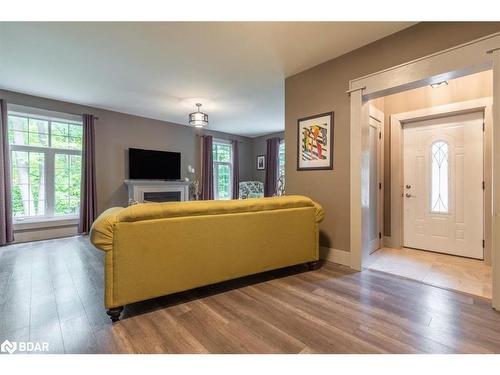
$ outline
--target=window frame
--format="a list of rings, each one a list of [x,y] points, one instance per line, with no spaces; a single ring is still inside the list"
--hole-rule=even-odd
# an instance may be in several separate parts
[[[9,154],[12,159],[14,151],[40,153],[44,155],[44,168],[45,194],[44,201],[45,205],[44,210],[44,215],[17,216],[13,216],[13,223],[16,229],[29,229],[32,227],[39,227],[38,223],[53,223],[54,225],[75,224],[79,219],[79,213],[55,215],[55,158],[57,154],[83,156],[83,120],[77,121],[74,115],[67,115],[62,113],[57,116],[52,115],[54,112],[28,108],[15,105],[11,105],[8,109],[7,117],[12,116],[21,117],[29,119],[48,121],[48,146],[22,145],[11,144],[9,139]],[[82,149],[55,148],[51,147],[52,139],[52,122],[58,122],[82,126]],[[9,166],[12,170],[13,165]],[[15,186],[12,184],[11,189]],[[48,113],[45,116],[44,112]],[[7,126],[9,131],[9,124]]]
[[[216,144],[219,144],[229,146],[231,150],[230,155],[230,161],[226,162],[216,161],[213,157],[213,149],[212,152],[213,176],[213,180],[214,200],[231,200],[233,196],[233,166],[234,160],[232,143],[230,141],[222,139],[213,139],[213,143],[212,147],[214,148]],[[219,198],[218,183],[218,165],[227,165],[229,168],[229,185],[228,189],[229,193],[229,198]]]

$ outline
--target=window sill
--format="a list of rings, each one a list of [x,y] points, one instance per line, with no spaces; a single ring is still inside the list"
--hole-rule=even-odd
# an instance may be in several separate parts
[[[76,216],[66,216],[64,217],[36,218],[31,218],[24,220],[14,221],[13,225],[15,230],[21,230],[38,229],[45,228],[60,227],[77,225],[80,219]]]

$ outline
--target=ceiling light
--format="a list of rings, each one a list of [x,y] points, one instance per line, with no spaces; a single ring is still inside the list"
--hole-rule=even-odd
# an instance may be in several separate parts
[[[447,86],[448,85],[448,81],[444,80],[446,81],[443,81],[429,85],[433,88],[436,88],[444,86]]]
[[[189,114],[189,124],[195,127],[199,128],[203,128],[207,126],[208,126],[208,115],[200,111],[200,107],[203,105],[200,103],[196,103],[197,109],[197,111]]]

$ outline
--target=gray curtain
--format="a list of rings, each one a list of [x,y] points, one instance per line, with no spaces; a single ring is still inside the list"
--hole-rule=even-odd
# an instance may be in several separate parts
[[[0,99],[0,247],[14,241],[13,230],[12,206],[11,187],[11,179],[10,156],[8,137],[7,104],[5,100]]]
[[[94,121],[95,119],[93,115],[83,114],[83,139],[82,162],[81,200],[80,203],[80,216],[78,230],[80,234],[88,233],[96,217],[97,213],[96,188],[95,165],[95,138]]]
[[[279,144],[280,140],[278,137],[275,137],[267,139],[266,166],[266,171],[264,189],[264,193],[265,197],[271,197],[277,195],[278,164],[279,150]]]
[[[232,190],[232,199],[238,199],[239,197],[239,158],[238,143],[237,139],[232,141],[233,163],[233,168],[232,173],[233,177]]]
[[[201,182],[202,186],[201,197],[202,200],[214,200],[214,191],[213,160],[213,136],[201,136],[201,163],[202,167],[201,176]]]

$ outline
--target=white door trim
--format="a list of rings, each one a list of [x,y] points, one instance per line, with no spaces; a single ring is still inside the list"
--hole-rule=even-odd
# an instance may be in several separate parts
[[[500,310],[500,147],[493,147],[492,154],[492,172],[493,170],[492,180],[494,189],[492,191],[493,210],[492,227],[492,249],[491,253],[492,273],[493,284],[492,287],[492,305],[495,309]],[[493,58],[493,123],[491,135],[493,145],[500,145],[500,50],[497,49],[490,54]]]
[[[493,65],[493,58],[491,53],[486,53],[500,48],[500,32],[499,32],[453,47],[377,72],[351,80],[349,84],[349,91],[363,90],[363,97],[370,99],[410,89],[424,86],[486,70],[491,69]]]
[[[403,124],[408,123],[472,112],[483,112],[485,124],[484,141],[484,177],[485,181],[484,204],[484,236],[485,241],[484,258],[487,264],[491,264],[491,257],[492,235],[491,231],[492,219],[491,213],[492,209],[492,175],[491,171],[492,155],[491,133],[492,127],[492,105],[494,100],[490,97],[461,102],[459,102],[391,115],[390,119],[391,131],[391,155],[390,159],[391,169],[391,228],[390,247],[401,248],[403,244],[403,205],[401,199],[404,192],[403,179],[404,174],[403,167]]]
[[[362,150],[367,151],[368,134],[362,137],[361,131],[363,127],[366,133],[368,125],[366,120],[368,115],[366,111],[367,105],[362,103],[362,89],[358,89],[350,92],[351,106],[350,147],[350,254],[351,268],[360,271],[362,270],[362,233],[364,226],[368,231],[367,225],[362,225],[363,218],[368,224],[368,214],[362,204],[362,190],[366,191],[368,187],[361,184],[361,177],[362,173],[367,171],[367,165],[362,165]]]
[[[363,162],[362,156],[368,151],[366,113],[366,100],[417,87],[489,69],[493,66],[494,96],[494,108],[493,119],[496,126],[492,126],[492,139],[500,145],[500,32],[485,37],[378,72],[349,81],[349,92],[351,98],[350,147],[350,235],[351,269],[362,270],[362,247],[367,245],[363,240],[363,233],[368,230],[366,223],[368,213],[362,208],[361,193],[368,188],[361,183],[361,176],[365,174],[368,166]],[[492,246],[493,291],[492,306],[500,310],[500,235],[493,237]],[[494,233],[500,233],[500,189],[493,189],[493,212],[492,227]],[[493,180],[495,186],[500,186],[500,147],[495,147],[493,151]]]

